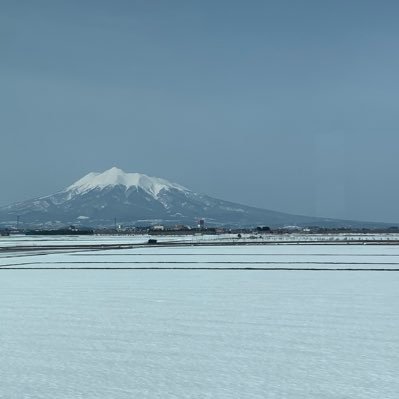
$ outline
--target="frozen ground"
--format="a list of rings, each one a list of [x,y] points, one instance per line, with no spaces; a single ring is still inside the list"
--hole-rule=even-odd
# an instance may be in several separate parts
[[[64,399],[79,398],[278,398],[307,399],[312,398],[397,399],[399,390],[397,371],[399,367],[399,272],[377,270],[399,268],[399,246],[329,246],[271,245],[250,247],[152,248],[10,257],[0,258],[0,398]],[[189,270],[40,270],[47,267],[145,267],[178,265],[182,267],[298,267],[315,267],[324,268],[371,268],[377,271],[295,271]],[[10,270],[20,264],[24,267],[35,266],[36,270]]]

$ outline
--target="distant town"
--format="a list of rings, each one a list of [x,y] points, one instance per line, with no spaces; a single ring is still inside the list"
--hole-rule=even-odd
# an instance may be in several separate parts
[[[154,236],[203,235],[211,235],[234,234],[239,238],[244,235],[250,235],[254,238],[260,237],[264,235],[303,234],[380,234],[399,233],[399,229],[396,225],[384,228],[359,228],[341,227],[329,228],[317,226],[300,227],[298,226],[287,226],[276,228],[261,225],[253,227],[232,228],[223,226],[217,227],[208,227],[202,218],[197,224],[192,226],[180,224],[174,225],[166,225],[160,224],[137,226],[124,226],[116,223],[111,227],[99,227],[95,228],[70,225],[58,228],[24,228],[17,226],[0,229],[0,236],[6,236],[22,234],[29,235],[141,235],[145,234]]]

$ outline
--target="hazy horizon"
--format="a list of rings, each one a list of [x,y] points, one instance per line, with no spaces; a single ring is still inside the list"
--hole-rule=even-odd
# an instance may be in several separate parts
[[[176,182],[196,191],[218,198],[247,205],[301,215],[394,223],[398,222],[399,189],[395,184],[398,165],[397,148],[399,144],[397,106],[399,100],[397,3],[369,1],[322,3],[315,1],[295,2],[291,1],[203,2],[85,1],[42,1],[33,2],[3,1],[0,6],[1,87],[0,102],[2,108],[0,165],[1,205],[51,194],[68,186],[88,173],[117,166],[127,172],[138,172]]]

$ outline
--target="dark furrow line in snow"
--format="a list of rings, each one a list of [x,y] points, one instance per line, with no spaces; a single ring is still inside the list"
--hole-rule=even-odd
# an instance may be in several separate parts
[[[399,262],[340,262],[316,262],[308,261],[310,262],[284,261],[218,261],[56,261],[52,262],[41,261],[37,262],[26,262],[0,265],[0,268],[25,265],[46,265],[79,264],[181,264],[185,265],[196,264],[217,264],[226,265],[230,264],[243,265],[368,265],[395,266],[399,265]]]
[[[191,270],[222,271],[330,271],[368,272],[399,272],[399,269],[389,269],[385,268],[383,269],[369,268],[371,269],[363,268],[281,268],[244,267],[239,268],[225,267],[218,268],[206,267],[119,267],[115,268],[109,267],[22,267],[4,268],[3,266],[2,270],[75,270],[142,270],[156,270],[160,271],[165,270],[193,271]]]
[[[131,257],[136,256],[324,256],[332,256],[342,257],[346,256],[355,257],[384,257],[386,256],[399,257],[399,254],[311,254],[300,254],[296,253],[278,254],[268,253],[264,254],[254,253],[255,254],[249,253],[195,253],[136,253],[126,254],[116,253],[118,254],[86,253],[82,254],[76,253],[71,253],[70,256],[122,256],[126,257],[127,256]]]
[[[261,264],[305,264],[338,265],[385,265],[394,266],[399,265],[399,262],[337,262],[331,261],[327,262],[307,261],[57,261],[53,262],[35,262],[35,264]]]

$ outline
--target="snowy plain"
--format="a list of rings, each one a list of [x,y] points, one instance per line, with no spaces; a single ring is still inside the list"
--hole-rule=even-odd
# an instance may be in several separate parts
[[[258,246],[210,247],[155,247],[115,250],[40,254],[18,254],[0,258],[0,398],[64,399],[75,398],[323,398],[397,398],[399,390],[399,272],[377,269],[398,269],[399,247],[395,245],[264,245]],[[234,270],[239,267],[316,267],[321,268],[371,268],[377,271],[342,271]],[[63,270],[47,270],[46,267],[104,267],[143,267],[149,270]],[[150,267],[175,267],[210,267],[216,270],[155,270]],[[107,237],[108,242],[119,242],[120,238]],[[13,269],[34,266],[36,270]],[[217,270],[227,266],[233,270]],[[82,242],[89,238],[74,239]]]

